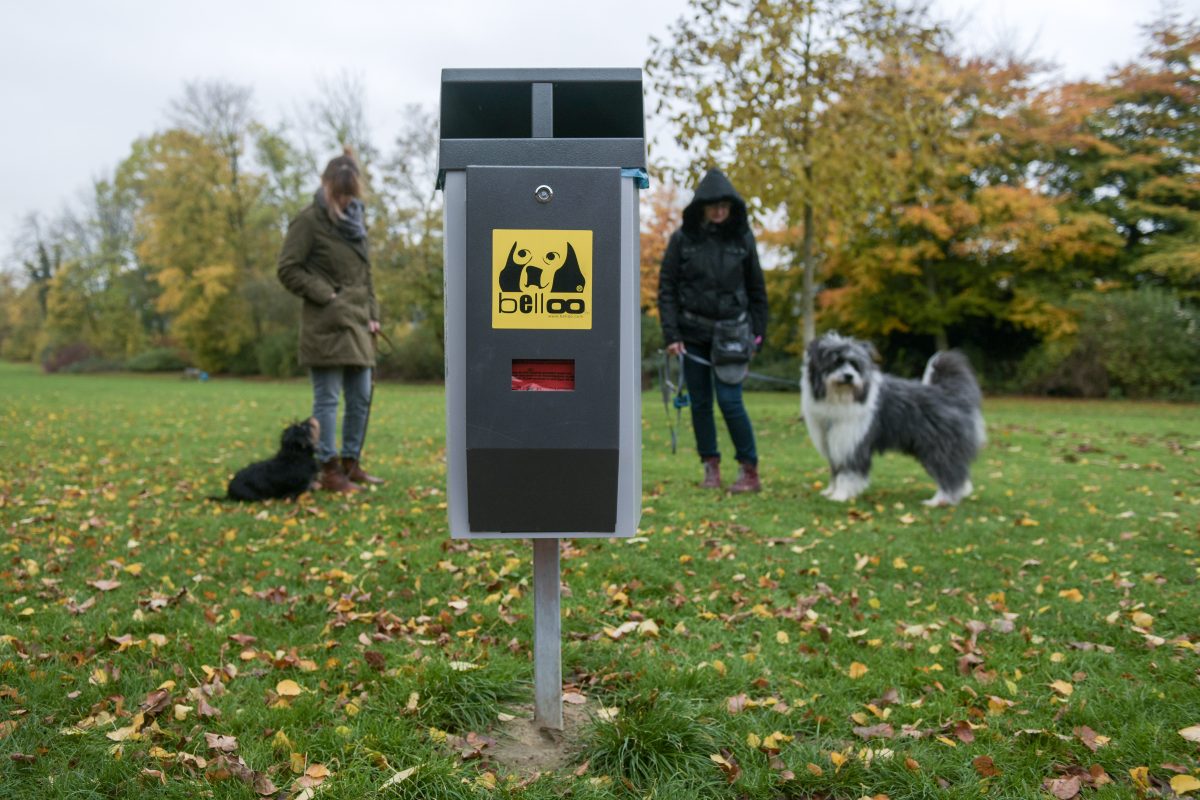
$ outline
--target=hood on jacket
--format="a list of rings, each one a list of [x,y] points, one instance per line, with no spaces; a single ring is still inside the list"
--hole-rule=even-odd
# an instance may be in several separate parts
[[[748,229],[748,216],[746,204],[727,177],[718,168],[709,170],[700,181],[690,202],[683,212],[683,229],[691,234],[699,231],[704,222],[704,205],[723,200],[729,200],[731,204],[730,216],[721,226],[722,234],[731,237],[737,235]]]

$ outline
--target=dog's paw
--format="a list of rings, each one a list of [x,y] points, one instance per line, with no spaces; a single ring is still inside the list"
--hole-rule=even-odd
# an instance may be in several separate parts
[[[826,486],[826,487],[820,491],[821,496],[828,498],[830,498],[834,492],[834,486]]]
[[[947,507],[954,506],[956,503],[939,491],[935,496],[926,500],[922,501],[923,505],[930,507]]]

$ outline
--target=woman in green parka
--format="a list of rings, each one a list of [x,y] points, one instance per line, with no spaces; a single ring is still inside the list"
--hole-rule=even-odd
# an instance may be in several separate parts
[[[313,415],[321,425],[317,452],[321,465],[320,488],[342,493],[357,491],[363,485],[383,482],[364,471],[360,463],[371,399],[371,373],[375,363],[374,336],[380,331],[379,308],[374,294],[367,243],[360,169],[348,147],[343,155],[329,161],[312,202],[290,224],[278,261],[277,275],[285,287],[303,300],[300,330],[299,362],[309,368],[313,391]],[[340,394],[345,396],[340,459],[336,446],[336,421]]]

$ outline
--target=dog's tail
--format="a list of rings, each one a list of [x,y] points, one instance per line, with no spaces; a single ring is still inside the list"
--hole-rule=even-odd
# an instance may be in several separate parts
[[[967,357],[959,351],[938,351],[928,362],[922,380],[924,384],[939,388],[956,401],[966,406],[975,418],[975,436],[978,447],[986,443],[986,434],[981,411],[982,394],[978,381]]]

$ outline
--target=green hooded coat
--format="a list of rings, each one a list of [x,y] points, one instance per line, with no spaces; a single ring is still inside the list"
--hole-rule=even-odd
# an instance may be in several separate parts
[[[299,363],[305,367],[375,366],[375,353],[368,323],[380,319],[379,308],[374,292],[366,240],[349,241],[342,237],[326,213],[314,204],[307,207],[290,223],[278,260],[277,275],[287,290],[303,299],[299,341]]]

